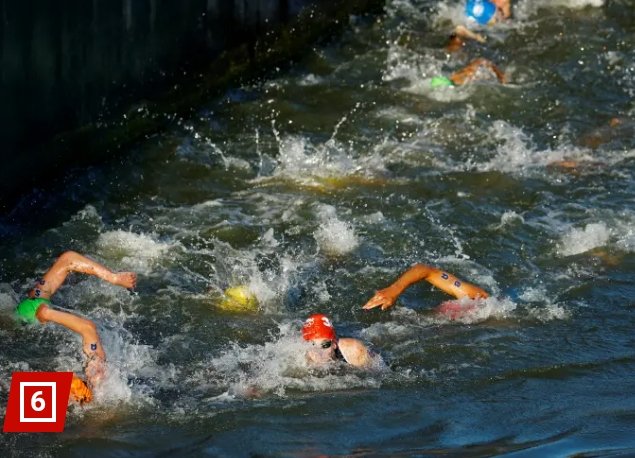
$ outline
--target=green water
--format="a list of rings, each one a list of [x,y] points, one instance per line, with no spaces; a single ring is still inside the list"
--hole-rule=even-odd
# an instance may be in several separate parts
[[[0,306],[7,312],[0,322],[0,399],[4,407],[13,370],[81,370],[80,344],[70,332],[51,326],[20,329],[8,318],[11,307],[60,252],[70,248],[87,254],[115,269],[138,271],[139,283],[135,294],[75,274],[53,301],[98,322],[111,372],[90,408],[71,407],[63,435],[1,435],[0,446],[14,456],[102,456],[492,456],[627,456],[635,454],[635,354],[633,350],[635,245],[635,104],[635,3],[631,0],[596,7],[592,1],[515,1],[515,21],[489,29],[488,46],[470,45],[459,56],[449,56],[441,49],[448,31],[461,16],[460,5],[405,0],[388,2],[384,17],[353,18],[344,36],[308,51],[305,60],[200,104],[195,118],[174,120],[172,129],[145,141],[116,163],[77,172],[46,195],[35,190],[0,228]],[[361,305],[415,261],[437,265],[493,293],[474,314],[455,322],[432,312],[448,296],[424,284],[410,288],[391,311],[361,311]],[[307,366],[299,331],[302,319],[314,311],[331,315],[339,335],[361,338],[380,354],[385,366],[367,372],[337,364],[320,370]],[[480,55],[504,68],[511,82],[504,87],[486,79],[465,87],[430,91],[428,78],[453,71]],[[227,314],[216,307],[223,289],[238,284],[247,284],[260,300],[260,314]],[[554,165],[564,159],[578,162],[574,170]]]

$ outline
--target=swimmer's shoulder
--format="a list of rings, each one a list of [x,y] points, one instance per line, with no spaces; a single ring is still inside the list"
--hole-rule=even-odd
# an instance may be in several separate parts
[[[338,347],[346,362],[357,367],[368,367],[372,362],[372,354],[368,348],[361,340],[353,338],[340,338],[338,341]]]

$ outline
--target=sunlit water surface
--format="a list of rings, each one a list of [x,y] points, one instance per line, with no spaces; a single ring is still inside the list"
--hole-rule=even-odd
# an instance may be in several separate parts
[[[81,370],[80,346],[75,335],[53,325],[22,329],[10,319],[12,307],[59,253],[69,248],[88,254],[112,268],[139,272],[139,287],[134,294],[77,274],[56,295],[54,303],[97,321],[109,357],[110,375],[88,408],[71,407],[63,435],[0,435],[0,448],[16,456],[306,456],[327,455],[390,456],[436,455],[491,456],[635,455],[635,300],[635,1],[515,1],[515,20],[489,29],[487,46],[471,44],[460,55],[448,56],[442,47],[449,30],[461,21],[461,6],[448,2],[389,0],[383,18],[353,18],[344,36],[308,51],[305,59],[258,82],[233,89],[216,100],[203,101],[192,119],[176,119],[169,131],[145,141],[115,165],[81,171],[31,208],[27,200],[17,212],[23,224],[4,223],[0,245],[0,406],[4,412],[11,373],[18,370]],[[454,322],[432,313],[445,296],[426,285],[412,287],[389,312],[362,311],[360,305],[415,261],[437,265],[487,289],[493,296],[466,318]],[[299,332],[302,319],[314,311],[330,314],[340,335],[361,338],[382,356],[375,369],[363,372],[338,363],[320,370],[307,365]],[[428,78],[453,71],[477,56],[487,57],[507,71],[511,85],[482,81],[469,86],[431,91]],[[233,314],[217,309],[223,289],[247,284],[261,303],[258,314]],[[554,165],[563,159],[579,162],[574,169]]]

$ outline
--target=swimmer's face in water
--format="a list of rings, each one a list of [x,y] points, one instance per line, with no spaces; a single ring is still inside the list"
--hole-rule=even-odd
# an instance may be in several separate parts
[[[325,339],[314,339],[310,341],[311,347],[307,352],[307,360],[313,364],[323,364],[335,359],[335,351],[337,347],[337,344],[335,340]]]

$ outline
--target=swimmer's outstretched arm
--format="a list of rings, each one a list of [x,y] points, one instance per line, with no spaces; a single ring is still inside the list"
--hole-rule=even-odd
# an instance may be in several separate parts
[[[362,308],[366,310],[381,306],[381,310],[385,310],[393,305],[398,297],[411,285],[420,281],[425,280],[447,293],[459,299],[465,297],[472,299],[483,298],[489,297],[488,293],[482,289],[469,283],[460,280],[454,276],[446,272],[431,266],[420,264],[416,264],[409,269],[404,273],[392,284],[386,288],[378,291],[375,294]]]
[[[507,81],[504,73],[495,65],[490,61],[484,58],[477,58],[469,63],[466,67],[457,71],[450,76],[450,80],[456,85],[462,85],[471,80],[479,69],[486,68],[494,73],[501,84],[505,84]]]
[[[73,251],[65,251],[53,264],[34,288],[27,295],[32,298],[51,298],[63,283],[70,272],[78,272],[95,276],[110,283],[127,288],[134,288],[136,285],[136,274],[132,272],[123,272],[115,273],[100,264]]]

